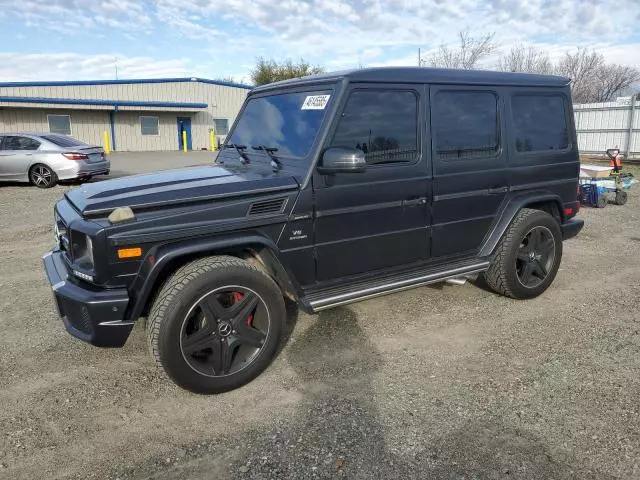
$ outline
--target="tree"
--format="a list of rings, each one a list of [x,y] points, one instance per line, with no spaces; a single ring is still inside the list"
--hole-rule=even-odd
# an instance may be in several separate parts
[[[289,59],[279,63],[272,59],[266,59],[261,57],[257,59],[256,65],[251,72],[251,79],[256,86],[263,85],[283,80],[295,78],[322,73],[325,71],[321,66],[314,66],[302,59],[296,64]]]
[[[518,45],[511,48],[509,52],[501,57],[498,62],[498,67],[499,71],[544,74],[549,74],[553,73],[554,67],[547,52],[540,51],[532,47],[526,47],[522,45]]]
[[[478,67],[478,63],[491,55],[497,50],[497,46],[494,41],[494,33],[487,34],[479,37],[474,37],[466,30],[459,32],[459,47],[453,48],[443,45],[441,45],[436,53],[432,54],[431,58],[428,60],[428,64],[433,67],[461,69],[473,69]]]

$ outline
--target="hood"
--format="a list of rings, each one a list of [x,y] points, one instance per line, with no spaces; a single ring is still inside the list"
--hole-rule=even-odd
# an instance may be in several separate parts
[[[164,171],[150,174],[138,175],[86,184],[67,192],[64,197],[85,217],[108,215],[114,208],[128,206],[134,210],[151,209],[219,199],[246,196],[255,194],[298,189],[299,185],[292,176],[285,176],[263,171],[233,171],[219,166],[204,166]]]

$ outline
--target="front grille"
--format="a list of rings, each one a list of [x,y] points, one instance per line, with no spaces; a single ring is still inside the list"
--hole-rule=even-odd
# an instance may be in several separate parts
[[[70,324],[79,331],[88,335],[92,334],[93,330],[88,311],[85,306],[73,304],[67,304],[66,306],[65,313]]]

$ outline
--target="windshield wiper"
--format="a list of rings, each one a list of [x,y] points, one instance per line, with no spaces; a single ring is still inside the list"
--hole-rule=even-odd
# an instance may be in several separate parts
[[[267,147],[261,144],[256,146],[252,146],[252,149],[259,151],[265,151],[270,158],[272,163],[273,167],[279,170],[283,168],[283,164],[273,153],[278,151],[278,148],[272,147]]]
[[[248,156],[246,155],[245,151],[248,147],[246,145],[231,143],[227,143],[225,148],[234,148],[241,157],[242,158],[241,162],[244,164],[249,164],[250,160]]]

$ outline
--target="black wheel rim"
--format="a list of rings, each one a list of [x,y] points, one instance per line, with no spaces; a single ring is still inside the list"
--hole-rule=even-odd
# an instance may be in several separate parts
[[[180,346],[183,357],[191,368],[200,374],[211,377],[221,377],[237,373],[246,368],[256,359],[263,348],[269,331],[270,317],[269,311],[263,299],[253,290],[239,286],[227,286],[213,290],[197,300],[185,317],[180,331]]]
[[[516,271],[519,282],[524,286],[528,288],[534,288],[541,284],[548,276],[553,266],[555,258],[555,240],[552,233],[548,228],[541,226],[536,226],[529,231],[523,238],[520,244],[518,251],[516,263]]]
[[[32,182],[37,186],[45,187],[50,185],[52,180],[52,172],[48,167],[44,166],[36,166],[32,169],[31,176]]]

